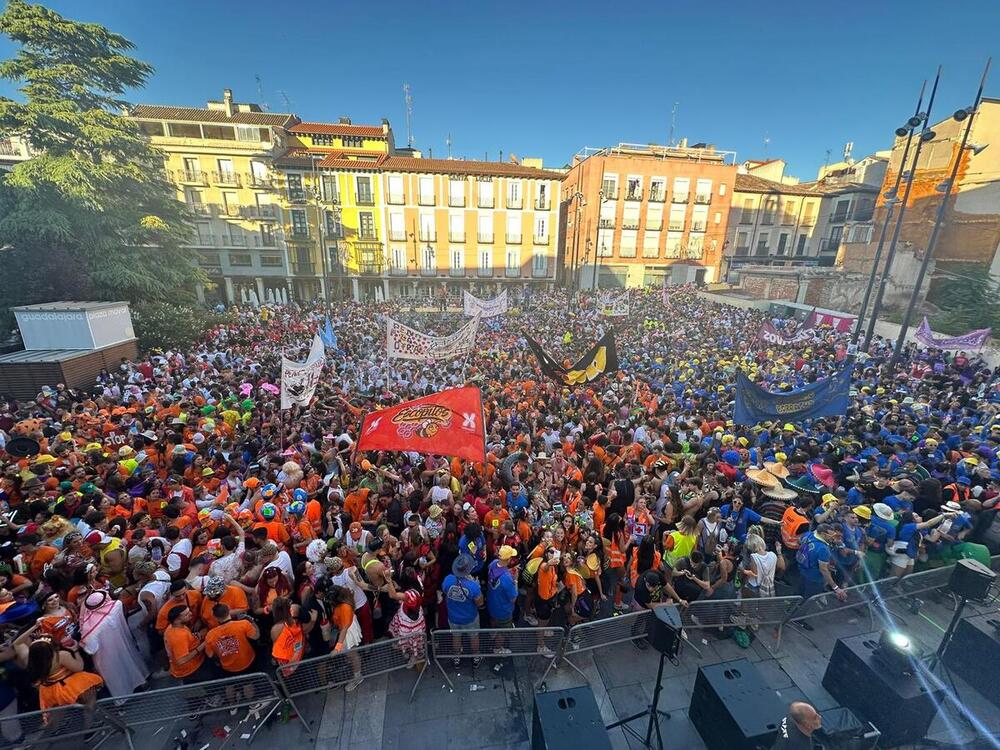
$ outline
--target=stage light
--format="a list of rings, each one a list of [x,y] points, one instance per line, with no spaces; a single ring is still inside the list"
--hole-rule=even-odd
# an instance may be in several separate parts
[[[886,631],[886,640],[895,648],[900,650],[909,651],[911,650],[912,646],[910,639],[902,633],[897,631]]]
[[[881,634],[878,647],[875,652],[876,656],[886,670],[897,675],[902,675],[912,671],[911,660],[916,653],[911,639],[903,633],[893,630],[883,630]]]

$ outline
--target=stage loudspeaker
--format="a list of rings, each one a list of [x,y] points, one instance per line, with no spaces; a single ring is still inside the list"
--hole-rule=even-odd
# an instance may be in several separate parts
[[[822,681],[823,686],[835,700],[875,726],[881,733],[881,743],[888,747],[916,743],[926,735],[944,695],[943,690],[928,690],[929,684],[910,674],[896,674],[885,668],[878,654],[881,633],[877,631],[857,636],[838,639]]]
[[[1000,683],[1000,618],[995,614],[963,619],[957,626],[952,640],[943,656],[944,664],[969,684],[995,706],[1000,707],[1000,695],[997,691],[997,687]]]
[[[544,693],[535,693],[531,739],[531,750],[579,750],[583,748],[601,750],[611,750],[612,746],[593,694],[588,686]]]
[[[670,657],[676,657],[680,647],[682,623],[680,615],[676,605],[668,604],[654,607],[652,611],[654,615],[650,623],[647,635],[647,641],[658,651]]]
[[[997,575],[990,568],[973,559],[960,559],[955,565],[949,580],[949,590],[960,598],[972,600],[982,600],[986,598]]]
[[[696,728],[707,747],[731,750],[753,750],[759,746],[768,747],[774,742],[779,725],[789,706],[779,698],[776,691],[768,687],[754,665],[746,658],[698,668],[688,714],[691,722]]]
[[[820,712],[822,719],[822,728],[815,733],[824,748],[843,750],[873,750],[878,744],[880,737],[880,733],[870,722],[862,721],[847,707],[837,707]]]

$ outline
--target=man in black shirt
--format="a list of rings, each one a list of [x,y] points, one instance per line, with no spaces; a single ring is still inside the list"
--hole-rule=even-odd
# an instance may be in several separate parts
[[[633,475],[632,466],[628,464],[622,464],[619,473],[619,478],[612,484],[609,494],[610,502],[609,513],[616,513],[624,519],[628,507],[634,503],[635,497],[635,486],[632,479]]]
[[[809,750],[815,746],[812,734],[822,727],[822,720],[820,715],[811,704],[803,702],[794,702],[790,705],[787,716],[782,719],[779,727],[776,740],[772,746],[772,750]]]

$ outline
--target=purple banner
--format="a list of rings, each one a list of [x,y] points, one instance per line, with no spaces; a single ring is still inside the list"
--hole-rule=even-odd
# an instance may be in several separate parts
[[[771,344],[781,344],[785,345],[789,344],[800,343],[812,339],[814,331],[811,327],[807,328],[800,328],[792,333],[787,334],[779,330],[771,322],[765,322],[762,326],[757,335],[757,340],[762,343]]]
[[[952,349],[981,348],[990,337],[992,328],[977,329],[959,337],[935,337],[931,330],[926,315],[914,335],[915,340],[928,347],[942,349]]]

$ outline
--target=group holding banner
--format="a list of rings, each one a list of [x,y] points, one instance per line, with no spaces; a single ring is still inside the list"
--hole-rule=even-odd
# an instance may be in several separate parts
[[[463,291],[464,312],[465,316],[474,317],[478,315],[485,319],[504,314],[508,311],[508,292],[505,290],[494,299],[488,300],[479,299],[467,291]]]
[[[315,334],[309,354],[303,364],[281,357],[280,405],[282,410],[290,409],[294,405],[302,407],[308,406],[315,392],[324,365],[325,357],[324,345],[319,334]]]
[[[387,356],[391,359],[404,359],[426,361],[440,361],[466,355],[473,350],[481,318],[478,314],[467,324],[448,336],[435,336],[423,333],[390,318],[387,319]]]

